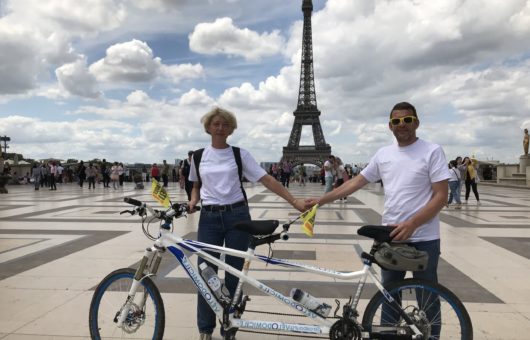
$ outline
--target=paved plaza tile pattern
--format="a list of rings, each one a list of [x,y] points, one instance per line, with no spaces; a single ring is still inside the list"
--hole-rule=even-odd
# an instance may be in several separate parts
[[[35,192],[31,186],[9,186],[9,194],[0,195],[0,331],[0,339],[89,339],[88,310],[93,289],[105,275],[117,268],[136,266],[150,241],[143,236],[138,218],[118,214],[127,207],[122,198],[128,196],[155,204],[147,188],[138,191],[129,182],[122,189],[114,190],[99,186],[94,191],[71,184],[60,184],[57,191],[41,190]],[[482,204],[478,207],[473,199],[460,210],[444,209],[441,214],[442,250],[439,272],[440,282],[455,292],[465,304],[472,318],[476,340],[528,339],[530,332],[530,197],[530,190],[479,184]],[[356,230],[364,224],[379,224],[383,207],[383,188],[373,183],[344,201],[327,205],[318,210],[314,238],[305,237],[298,225],[293,225],[289,242],[278,242],[273,245],[274,256],[342,271],[358,270],[361,265],[358,254],[371,245],[371,241],[357,235]],[[155,282],[162,292],[166,309],[166,339],[197,339],[195,320],[196,292],[176,260],[166,253]],[[286,295],[294,287],[309,291],[313,295],[333,306],[335,298],[345,302],[352,293],[351,283],[256,263],[251,270],[253,276]],[[297,216],[297,212],[261,185],[247,185],[247,189],[253,219],[277,219],[283,222]],[[246,309],[276,312],[291,312],[267,296],[248,288],[247,293],[253,297]],[[198,213],[175,222],[175,232],[187,238],[196,238]],[[323,193],[323,185],[312,184],[302,187],[295,183],[289,188],[296,197],[316,197]],[[241,340],[270,339],[298,339],[294,337],[263,335],[240,332],[237,338]],[[186,194],[174,183],[170,183],[169,192],[174,201],[185,201]],[[375,288],[369,283],[360,303],[360,312]],[[269,249],[264,246],[256,251],[267,256]],[[248,313],[247,318],[260,319],[264,317]],[[216,330],[213,339],[222,339]],[[291,321],[302,321],[295,317]]]

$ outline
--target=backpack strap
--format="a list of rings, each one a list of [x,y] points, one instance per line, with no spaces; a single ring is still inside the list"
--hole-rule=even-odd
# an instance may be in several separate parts
[[[240,183],[240,187],[244,197],[245,201],[248,205],[247,195],[243,187],[243,173],[242,175],[243,169],[240,148],[238,147],[232,147],[232,149],[238,170],[238,175]],[[204,153],[204,148],[194,151],[193,156],[194,163],[196,171],[199,184],[199,188],[202,184],[200,174],[199,167],[202,157],[203,151]]]
[[[203,152],[204,152],[204,147],[193,152],[193,158],[197,176],[199,184],[200,187],[202,184],[202,183],[199,170],[199,165],[201,161]]]
[[[243,187],[243,174],[242,176],[243,169],[241,155],[240,148],[238,147],[232,147],[235,159],[238,169],[238,174],[240,183],[240,187],[244,197],[246,203],[248,204],[247,196],[245,191]]]

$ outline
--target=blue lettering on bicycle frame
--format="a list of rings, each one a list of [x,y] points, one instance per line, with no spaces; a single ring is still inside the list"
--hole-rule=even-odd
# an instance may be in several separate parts
[[[175,247],[171,246],[167,248],[172,252],[183,267],[187,272],[190,277],[196,286],[197,286],[198,290],[210,306],[215,313],[220,313],[222,310],[222,308],[213,296],[198,272],[197,272],[191,264],[188,259],[182,251]]]
[[[240,320],[240,327],[246,329],[255,329],[281,331],[292,332],[305,333],[318,334],[322,333],[322,329],[318,326],[298,324],[289,324],[278,322],[269,321],[247,320]]]

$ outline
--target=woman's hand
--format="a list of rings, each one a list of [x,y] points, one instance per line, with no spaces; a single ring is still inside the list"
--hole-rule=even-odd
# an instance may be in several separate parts
[[[291,205],[297,209],[298,211],[303,212],[306,210],[307,210],[306,207],[305,201],[301,199],[293,199],[295,200],[291,202]]]

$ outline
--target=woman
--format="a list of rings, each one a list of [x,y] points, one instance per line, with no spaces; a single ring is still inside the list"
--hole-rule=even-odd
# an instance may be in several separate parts
[[[452,160],[449,164],[450,171],[451,177],[448,181],[450,191],[448,200],[447,207],[452,204],[453,197],[456,203],[455,209],[461,209],[460,190],[459,192],[460,184],[459,186],[461,176],[460,172],[457,166],[457,160]]]
[[[467,204],[470,193],[470,188],[472,188],[475,197],[478,205],[480,205],[479,194],[477,188],[477,182],[479,181],[478,172],[477,174],[478,166],[476,159],[472,161],[469,157],[464,157],[464,165],[466,166],[465,179],[465,189],[466,187],[465,196],[465,204]]]
[[[189,179],[194,182],[190,200],[188,204],[191,212],[200,200],[202,206],[198,229],[198,241],[226,247],[247,251],[250,235],[241,231],[234,229],[234,223],[251,219],[247,202],[238,173],[238,169],[233,148],[227,143],[227,139],[237,127],[236,117],[230,112],[221,108],[215,108],[202,117],[201,121],[205,130],[211,137],[211,145],[207,146],[202,153],[200,164],[195,164],[195,155],[192,160]],[[240,154],[242,169],[242,175],[251,182],[260,182],[267,188],[289,202],[292,206],[301,211],[304,209],[304,201],[295,199],[282,185],[271,176],[266,173],[246,150],[240,148]],[[201,340],[210,340],[216,324],[216,316],[201,295],[198,294],[197,323]],[[239,279],[227,273],[225,279],[225,284],[232,297]],[[226,263],[241,270],[243,265],[243,259],[226,256]],[[212,254],[218,258],[220,254]],[[199,264],[203,262],[199,257]],[[200,177],[201,186],[198,181]]]
[[[118,180],[119,181],[120,170],[118,162],[114,162],[113,166],[111,168],[111,173],[110,178],[112,182],[113,188],[115,190],[120,187],[119,186]]]
[[[335,157],[335,167],[334,167],[336,174],[336,178],[334,188],[337,188],[341,186],[345,181],[345,177],[346,171],[342,161],[339,157]],[[344,197],[339,199],[342,201],[343,200],[347,201],[347,197]]]

